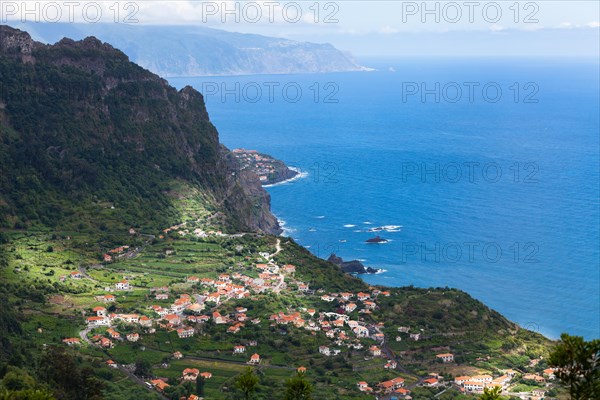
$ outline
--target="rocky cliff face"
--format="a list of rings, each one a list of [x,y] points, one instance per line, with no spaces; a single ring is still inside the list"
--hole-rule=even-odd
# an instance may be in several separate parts
[[[202,95],[190,86],[178,91],[161,78],[130,62],[124,53],[92,37],[79,41],[64,39],[54,45],[46,45],[33,41],[27,33],[4,26],[0,26],[0,154],[0,164],[5,173],[0,178],[0,211],[5,214],[2,223],[16,219],[26,223],[48,215],[48,201],[54,211],[51,223],[60,224],[61,217],[75,212],[72,200],[108,199],[118,204],[124,215],[129,217],[161,219],[161,223],[176,222],[177,215],[164,195],[174,181],[179,181],[199,188],[215,209],[226,215],[225,223],[230,229],[279,233],[279,227],[269,208],[269,196],[261,187],[256,175],[232,175],[227,160],[229,152],[219,143],[217,131],[209,120]],[[23,198],[29,199],[28,204],[23,204]]]

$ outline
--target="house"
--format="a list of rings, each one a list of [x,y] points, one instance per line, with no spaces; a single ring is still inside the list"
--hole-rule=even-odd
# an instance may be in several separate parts
[[[93,307],[93,312],[95,312],[98,317],[106,317],[106,311],[107,311],[105,307],[99,306],[94,308]]]
[[[221,297],[219,293],[217,292],[216,292],[208,295],[205,301],[208,302],[215,303],[216,305],[220,304],[221,300]]]
[[[106,253],[104,254],[103,255],[103,261],[106,262],[111,262],[112,260],[112,256]]]
[[[442,354],[437,354],[436,357],[438,360],[442,360],[442,362],[447,363],[452,362],[454,361],[453,354],[449,353],[444,353]]]
[[[537,374],[529,373],[528,374],[524,374],[523,377],[524,380],[530,380],[535,381],[540,383],[545,381],[545,378]]]
[[[391,380],[382,382],[378,384],[378,386],[383,392],[388,393],[389,393],[404,386],[404,379],[399,377],[398,377]]]
[[[88,326],[108,326],[109,322],[108,318],[95,316],[93,317],[89,317],[86,319]]]
[[[364,293],[360,292],[357,295],[357,299],[360,301],[364,301],[370,299],[370,295],[368,293]]]
[[[332,302],[336,299],[335,298],[329,295],[322,295],[321,298],[321,300],[328,302]]]
[[[423,386],[432,387],[437,385],[439,381],[435,378],[428,378],[423,381]]]
[[[136,342],[138,341],[140,337],[138,333],[130,333],[126,335],[127,340],[131,342]]]
[[[69,346],[80,345],[81,343],[80,339],[78,338],[66,338],[61,341]]]
[[[287,264],[283,266],[283,271],[286,273],[291,274],[295,273],[296,269],[295,265]]]
[[[399,333],[409,333],[410,329],[411,328],[404,326],[400,326],[402,327],[398,327],[398,329],[397,329]]]
[[[117,290],[130,290],[130,285],[128,281],[127,280],[123,280],[121,281],[116,283],[115,286]]]
[[[390,360],[384,365],[384,369],[396,369],[397,365],[396,361]]]
[[[376,307],[376,303],[371,301],[364,301],[364,305],[365,309],[370,310],[374,310]]]
[[[495,378],[492,380],[492,384],[498,385],[503,387],[507,385],[510,382],[511,378],[507,375],[502,375],[502,376]]]
[[[210,372],[201,372],[199,376],[204,379],[207,380],[207,379],[211,379],[212,377],[212,373]]]
[[[182,375],[182,380],[187,381],[196,381],[200,373],[198,369],[194,368],[187,368],[183,370]]]
[[[319,349],[319,353],[323,354],[324,355],[329,356],[331,355],[331,351],[330,351],[329,347],[325,346],[320,346]]]
[[[254,364],[256,365],[260,364],[261,359],[259,355],[260,354],[254,353],[251,357],[248,363],[250,364]]]
[[[193,313],[198,314],[202,312],[204,310],[205,306],[204,304],[195,303],[190,305],[189,305],[185,308],[189,311]]]
[[[298,291],[303,292],[308,292],[310,290],[308,285],[306,284],[299,284],[298,287]]]
[[[168,314],[163,317],[168,323],[169,323],[174,326],[181,324],[181,319],[178,315],[174,314]]]
[[[416,341],[418,341],[420,339],[421,335],[420,333],[411,333],[409,336],[410,339]]]
[[[471,381],[476,382],[491,383],[493,379],[492,376],[488,375],[476,375],[471,378]]]
[[[358,326],[353,329],[354,334],[359,338],[363,338],[368,337],[369,333],[368,329],[366,327],[362,326]]]
[[[304,366],[301,366],[297,368],[297,373],[300,374],[305,374],[307,370]]]
[[[194,276],[191,276],[187,278],[187,282],[190,283],[194,283],[192,284],[199,283],[200,279],[198,277]]]
[[[483,392],[483,391],[485,387],[485,383],[481,382],[469,381],[467,381],[463,383],[466,392]]]
[[[462,386],[465,382],[470,381],[471,381],[471,377],[469,376],[459,376],[454,379],[455,384]]]
[[[104,348],[113,348],[114,345],[112,341],[109,339],[102,337],[102,339],[101,337],[97,343],[97,344]]]
[[[372,388],[368,386],[368,383],[364,381],[361,381],[357,383],[358,389],[362,392],[372,392],[373,389]]]
[[[145,316],[141,316],[139,320],[139,324],[144,327],[151,327],[153,322],[150,318],[144,315]]]
[[[554,368],[549,368],[544,370],[543,371],[543,376],[547,378],[549,380],[554,380],[555,378],[555,374],[553,373],[557,370]]]
[[[113,339],[120,339],[120,333],[111,328],[110,327],[107,331],[107,334]]]
[[[344,305],[343,308],[346,312],[350,313],[356,309],[357,307],[358,306],[354,303],[348,303]]]
[[[234,354],[242,354],[246,351],[246,347],[242,345],[236,345],[238,346],[234,346],[233,353]]]
[[[242,325],[241,323],[236,323],[228,328],[227,331],[229,333],[237,333],[239,332]]]
[[[154,380],[151,380],[150,382],[157,390],[162,391],[165,389],[170,386],[170,385],[162,380],[158,379]]]
[[[181,338],[186,338],[193,337],[194,335],[194,329],[190,327],[185,327],[177,329],[177,333],[180,339]]]
[[[535,397],[542,398],[545,396],[545,390],[541,389],[533,389],[532,391],[532,395]]]
[[[169,296],[169,294],[165,293],[158,293],[155,295],[155,299],[158,300],[168,300]]]
[[[125,322],[130,323],[138,323],[140,318],[138,314],[120,314],[116,317],[119,318]]]
[[[112,360],[107,360],[106,363],[110,368],[118,368],[118,367],[117,363]]]
[[[73,279],[81,279],[83,277],[81,273],[78,271],[74,271],[70,273],[70,277]]]
[[[379,347],[375,346],[371,346],[369,349],[370,354],[375,357],[380,356],[381,356],[381,350]]]
[[[115,300],[115,296],[110,294],[108,294],[103,296],[103,301],[106,302],[114,302]]]
[[[223,324],[227,323],[227,318],[223,316],[218,312],[214,311],[212,315],[213,320],[215,323],[216,324]]]
[[[177,351],[173,353],[172,356],[175,359],[181,359],[183,358],[183,354],[181,352]]]

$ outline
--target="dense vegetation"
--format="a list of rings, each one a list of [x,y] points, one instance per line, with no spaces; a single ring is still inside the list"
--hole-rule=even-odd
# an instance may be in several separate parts
[[[177,199],[192,195],[197,204],[197,218],[223,211],[224,227],[236,230],[263,229],[270,232],[276,228],[273,217],[268,213],[268,196],[257,188],[254,197],[248,197],[240,183],[232,179],[215,129],[208,119],[202,95],[189,87],[178,92],[163,80],[129,61],[123,53],[91,37],[78,43],[67,39],[53,46],[45,46],[32,41],[26,33],[0,26],[2,45],[0,49],[0,190],[0,226],[19,229],[39,225],[82,231],[127,229],[132,226],[157,229],[182,220],[182,212],[177,206]]]

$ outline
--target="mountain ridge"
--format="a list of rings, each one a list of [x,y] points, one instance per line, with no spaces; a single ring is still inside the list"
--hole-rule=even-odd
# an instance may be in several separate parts
[[[329,43],[316,43],[304,42],[255,34],[240,33],[199,26],[129,26],[120,24],[15,24],[15,26],[29,31],[38,40],[49,43],[58,42],[65,36],[81,39],[88,36],[95,36],[118,47],[136,63],[163,77],[202,76],[219,76],[265,74],[320,73],[333,72],[364,71],[368,69],[360,65],[347,54],[337,49]]]

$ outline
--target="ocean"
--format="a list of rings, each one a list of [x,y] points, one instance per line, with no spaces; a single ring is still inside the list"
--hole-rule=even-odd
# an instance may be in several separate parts
[[[600,209],[599,142],[600,134],[599,67],[597,59],[417,59],[361,59],[362,64],[377,69],[371,72],[223,77],[171,78],[170,83],[179,88],[189,84],[205,94],[207,109],[223,143],[231,148],[257,149],[302,170],[303,178],[270,187],[273,211],[284,224],[285,233],[323,259],[334,253],[347,260],[356,259],[383,272],[360,277],[370,283],[392,286],[459,287],[518,324],[556,339],[563,331],[590,339],[600,337]],[[378,234],[388,242],[374,245],[364,242]]]

